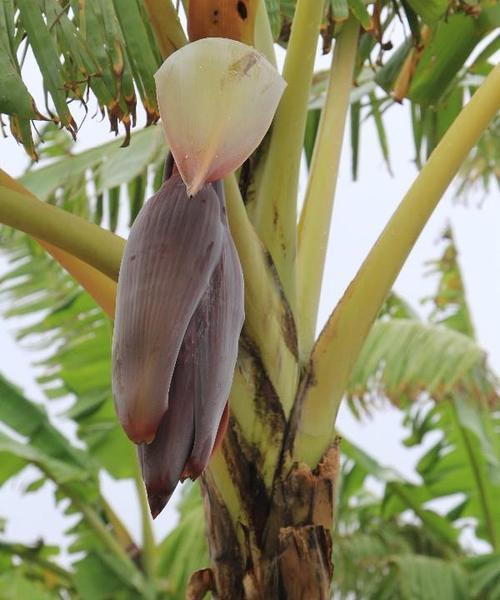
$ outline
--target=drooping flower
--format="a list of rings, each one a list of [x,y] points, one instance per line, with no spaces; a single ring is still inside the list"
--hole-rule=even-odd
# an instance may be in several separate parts
[[[142,208],[131,230],[120,269],[113,343],[113,393],[118,417],[129,438],[137,445],[151,510],[154,517],[163,509],[179,480],[198,477],[206,467],[217,441],[222,439],[228,419],[228,399],[238,352],[238,341],[244,318],[243,278],[238,256],[228,225],[221,178],[240,165],[258,145],[268,128],[285,84],[271,65],[252,48],[227,39],[204,39],[189,45],[168,58],[156,75],[157,91],[166,137],[175,161],[169,161],[163,186]]]
[[[226,407],[238,350],[238,341],[244,318],[244,293],[241,267],[227,223],[223,190],[221,184],[205,184],[196,196],[189,198],[179,174],[173,174],[163,185],[159,192],[147,202],[132,229],[121,266],[113,343],[113,378],[115,405],[121,422],[130,439],[139,445],[139,456],[153,516],[157,515],[165,505],[179,480],[188,477],[196,479],[208,464]]]

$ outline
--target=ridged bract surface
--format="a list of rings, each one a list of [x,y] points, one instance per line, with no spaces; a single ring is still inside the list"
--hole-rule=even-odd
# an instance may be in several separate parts
[[[220,181],[204,185],[198,194],[189,198],[178,173],[172,174],[173,162],[167,161],[166,175],[168,179],[159,192],[149,200],[141,211],[132,229],[123,258],[119,279],[113,348],[113,389],[118,416],[130,439],[136,443],[152,515],[156,517],[167,503],[179,480],[189,477],[196,479],[206,467],[216,443],[220,443],[228,420],[228,399],[238,352],[238,342],[244,319],[244,285],[240,263],[227,223],[223,187]]]
[[[204,336],[199,338],[196,348],[198,367],[198,383],[194,396],[195,435],[193,448],[189,460],[186,465],[184,475],[196,479],[207,466],[214,444],[220,420],[230,391],[238,350],[238,341],[244,319],[244,291],[243,280],[240,263],[228,229],[220,262],[212,277],[208,297],[204,296],[204,311],[200,314],[196,311],[192,321],[198,321],[196,328],[204,331]]]
[[[212,185],[205,185],[195,197],[188,197],[185,186],[178,174],[174,174],[165,182],[160,190],[145,204],[133,226],[127,243],[120,270],[113,342],[113,391],[118,417],[128,436],[134,443],[151,442],[154,438],[161,420],[169,404],[169,389],[181,346],[191,319],[207,289],[215,268],[220,262],[226,227],[222,201]]]
[[[179,480],[188,477],[195,479],[201,474],[208,464],[228,399],[238,352],[238,341],[244,318],[243,278],[239,261],[230,233],[227,228],[220,261],[213,273],[209,285],[188,326],[177,361],[170,391],[169,407],[163,418],[155,440],[150,444],[141,444],[139,451],[143,476],[146,484],[151,511],[154,517],[162,510],[173,492]]]
[[[206,468],[215,444],[218,432],[220,438],[227,423],[227,403],[238,353],[238,341],[244,318],[244,291],[243,278],[238,256],[226,222],[222,187],[218,181],[212,187],[220,197],[223,208],[223,223],[224,229],[222,250],[219,262],[213,272],[207,287],[188,325],[177,360],[169,395],[169,407],[164,416],[154,441],[150,444],[140,444],[139,455],[153,517],[160,513],[172,494],[179,480],[188,477],[196,479]]]

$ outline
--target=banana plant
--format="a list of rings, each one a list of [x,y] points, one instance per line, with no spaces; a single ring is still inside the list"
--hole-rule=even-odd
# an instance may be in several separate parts
[[[246,92],[248,70],[258,59],[228,69],[231,87],[198,75],[207,65],[182,58],[186,39],[172,2],[156,0],[77,3],[6,1],[1,5],[0,22],[6,96],[0,96],[0,110],[9,115],[11,130],[35,159],[38,152],[30,134],[32,120],[52,120],[77,135],[68,100],[84,100],[90,88],[115,130],[119,121],[125,126],[127,144],[136,109],[135,88],[139,92],[149,125],[157,121],[161,112],[177,167],[191,193],[235,168],[224,180],[227,219],[243,272],[245,284],[245,318],[229,400],[230,413],[225,438],[201,477],[211,567],[194,573],[187,587],[188,598],[201,598],[208,591],[221,598],[329,598],[333,567],[331,559],[334,501],[339,483],[339,446],[335,431],[336,414],[374,321],[416,239],[443,194],[500,107],[500,67],[491,65],[485,53],[480,83],[465,105],[463,95],[452,103],[451,117],[422,131],[421,114],[437,114],[446,93],[462,87],[464,62],[476,45],[498,25],[499,13],[495,3],[422,3],[377,2],[368,8],[361,2],[266,2],[248,0],[236,3],[191,0],[185,3],[191,49],[208,35],[256,45],[246,55],[265,56],[270,68],[275,64],[273,40],[287,47],[282,77],[287,84],[266,138],[243,151],[237,129],[265,130],[271,118],[257,106],[259,81]],[[319,335],[315,328],[344,127],[355,85],[377,52],[387,51],[387,27],[404,12],[412,34],[368,82],[369,105],[377,107],[376,85],[397,100],[408,97],[413,107],[417,150],[425,137],[430,156]],[[116,290],[125,243],[122,238],[54,204],[61,203],[59,174],[55,166],[39,192],[35,170],[30,188],[0,172],[0,221],[35,238],[92,296],[113,319]],[[40,112],[21,77],[18,55],[21,39],[31,47],[44,77],[44,86],[52,101]],[[154,72],[171,53],[181,71],[179,82],[191,86],[192,94],[162,106],[162,91],[155,95]],[[320,94],[321,118],[314,120],[309,113],[315,53],[320,32],[325,50],[335,41],[325,94]],[[144,516],[144,570],[129,567],[131,589],[155,598],[154,552],[148,520]],[[152,143],[148,157],[130,170],[131,217],[136,215],[144,193],[144,173],[152,161],[157,172],[161,139]],[[218,106],[229,115],[244,115],[230,127],[224,127],[224,113],[214,128],[199,127],[194,115],[196,82],[204,82],[200,106]],[[90,169],[95,183],[110,177],[108,164],[99,172],[89,155],[75,158],[79,175],[68,171],[67,178],[81,182]],[[304,145],[309,144],[309,173],[304,205],[299,218],[297,204],[299,168]],[[460,37],[458,31],[468,34],[458,53],[439,50]],[[215,61],[228,63],[228,44],[218,40]],[[107,196],[114,225],[120,193],[110,191]],[[192,174],[182,160],[194,152],[198,160]],[[99,221],[99,191],[92,208],[93,220]],[[125,568],[130,557],[122,547],[120,567]],[[381,113],[374,108],[373,117],[381,130]],[[37,195],[57,198],[55,203],[41,202]],[[102,535],[102,522],[87,518]],[[165,88],[174,101],[177,86]],[[238,156],[232,164],[223,152]],[[84,202],[84,217],[91,216]]]

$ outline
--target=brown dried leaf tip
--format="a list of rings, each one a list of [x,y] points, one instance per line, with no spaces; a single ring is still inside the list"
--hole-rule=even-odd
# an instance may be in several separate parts
[[[167,503],[179,480],[186,478],[196,479],[206,468],[217,438],[222,438],[227,422],[227,405],[238,349],[238,341],[244,318],[243,295],[243,278],[238,256],[227,223],[223,188],[220,182],[204,184],[196,195],[190,198],[178,173],[174,172],[155,195],[145,204],[131,230],[120,269],[113,346],[113,391],[118,417],[129,438],[137,445],[152,514],[155,518]]]

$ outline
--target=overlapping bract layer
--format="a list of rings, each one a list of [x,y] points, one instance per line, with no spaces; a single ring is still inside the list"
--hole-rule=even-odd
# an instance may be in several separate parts
[[[113,348],[113,389],[118,416],[130,439],[139,444],[139,455],[153,516],[161,512],[180,478],[199,476],[208,463],[228,399],[238,348],[238,341],[244,317],[243,304],[243,279],[238,257],[227,224],[222,186],[218,183],[204,185],[198,194],[190,198],[179,175],[174,173],[163,185],[159,192],[146,203],[132,228],[120,270]]]
[[[188,324],[208,285],[212,273],[220,258],[225,229],[221,216],[221,203],[212,186],[208,186],[192,201],[187,198],[185,186],[178,175],[173,175],[146,204],[132,227],[121,265],[118,287],[113,346],[113,388],[119,420],[131,440],[136,443],[153,441],[160,420],[168,406],[168,391],[176,361]]]
[[[140,444],[139,453],[143,474],[153,515],[161,510],[168,500],[179,479],[189,478],[196,479],[207,466],[226,407],[236,360],[239,333],[243,322],[243,282],[238,259],[230,236],[226,236],[220,262],[215,269],[208,287],[190,322],[180,350],[170,390],[170,406],[165,414],[153,444]]]

